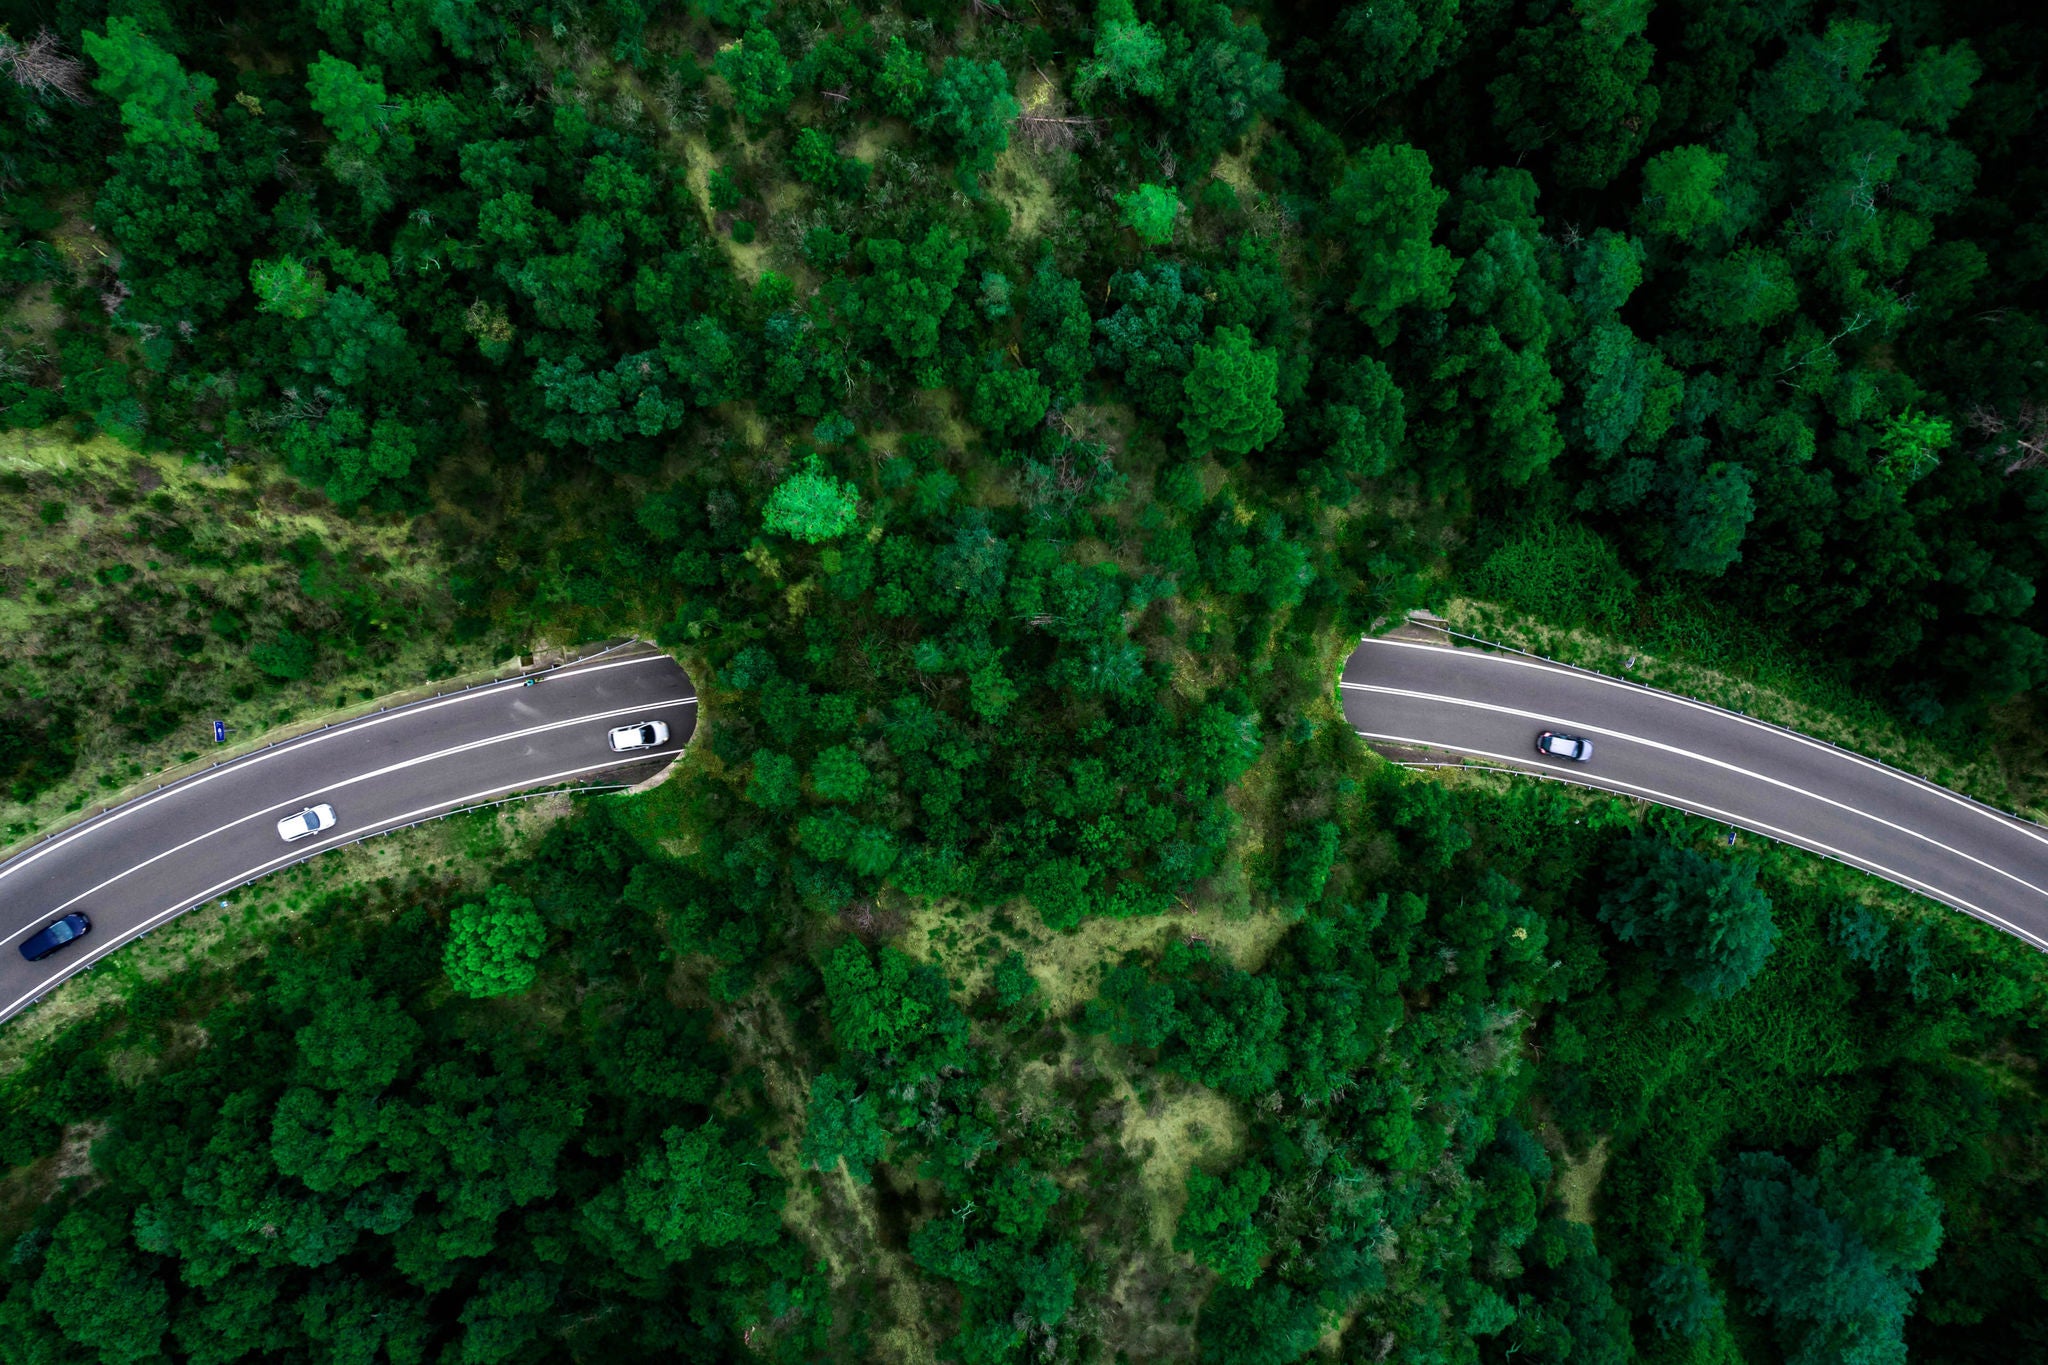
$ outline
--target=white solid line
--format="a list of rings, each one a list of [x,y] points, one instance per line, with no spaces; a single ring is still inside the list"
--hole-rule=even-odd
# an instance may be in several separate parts
[[[487,695],[501,696],[508,689],[524,686],[516,678],[499,684],[469,689],[440,698],[410,704],[286,740],[132,800],[88,822],[75,826],[0,866],[0,881],[74,839],[108,827],[133,813],[158,802],[195,789],[231,773],[241,773],[286,752],[301,751],[325,739],[360,733],[390,721],[425,714],[444,706]],[[592,673],[659,660],[676,661],[665,653],[611,662],[575,672]],[[644,705],[661,706],[696,701],[695,694],[681,701],[653,701]]]
[[[9,1016],[29,1000],[164,921],[197,907],[216,895],[292,863],[305,860],[336,847],[361,840],[439,810],[455,808],[503,792],[543,786],[586,773],[618,766],[617,759],[505,785],[416,809],[369,828],[337,836],[317,845],[298,849],[222,881],[135,926],[121,936],[103,945],[86,957],[72,961],[63,972],[53,976],[0,1009],[0,1020]]]
[[[1632,683],[1550,661],[1505,656],[1480,651],[1368,636],[1360,642],[1414,650],[1424,650],[1463,661],[1482,661],[1538,670],[1618,689],[1721,717],[1804,745],[1820,753],[1845,760],[1929,794],[1936,795],[2048,846],[2048,831],[1942,787],[1926,779],[1855,752],[1728,709],[1643,684]]]
[[[354,775],[281,802],[273,803],[192,837],[121,871],[56,906],[43,909],[31,923],[64,913],[72,906],[146,867],[243,824],[300,808],[317,798],[359,783],[496,744],[654,709],[643,704],[575,717],[475,741],[418,756],[371,771]],[[614,766],[632,759],[614,759],[604,766]],[[10,939],[26,931],[19,929],[6,936]]]
[[[1645,796],[1662,804],[1690,812],[1709,815],[1797,847],[1819,852],[1968,912],[2043,949],[2048,949],[2048,940],[1961,897],[1922,880],[1816,840],[1700,802],[1584,771],[1482,750],[1445,745],[1439,742],[1356,730],[1362,738],[1468,753],[1534,771],[1527,775],[1550,776],[1573,785]]]
[[[2048,891],[2015,873],[1916,830],[1794,784],[1701,753],[1590,723],[1552,720],[1563,727],[1632,743],[1692,760],[1790,792],[1919,840],[2006,878],[2046,898]],[[1346,682],[1341,685],[1352,690],[1393,696],[1508,715],[1539,723],[1546,721],[1546,713],[1532,712],[1496,704],[1368,684]],[[1458,748],[1457,744],[1439,744],[1434,747]]]

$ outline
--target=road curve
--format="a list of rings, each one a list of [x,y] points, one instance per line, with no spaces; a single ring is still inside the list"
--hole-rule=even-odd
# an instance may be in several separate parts
[[[530,688],[518,679],[449,693],[284,741],[141,796],[34,846],[0,865],[0,1021],[10,1017],[67,977],[149,930],[244,883],[343,844],[515,792],[629,767],[648,770],[680,753],[695,729],[696,697],[689,678],[672,657],[642,648],[552,670]],[[72,909],[90,917],[92,932],[35,964],[24,960],[17,948],[35,930]],[[607,748],[608,729],[643,719],[666,720],[670,743],[639,754],[619,755]],[[286,845],[275,830],[278,818],[324,801],[338,816],[334,829]]]
[[[1955,908],[2048,950],[2048,831],[1859,755],[1698,701],[1527,657],[1404,639],[1368,638],[1346,661],[1339,687],[1346,720],[1368,742],[1440,750],[1687,810],[1846,862]],[[1592,739],[1595,755],[1583,765],[1537,756],[1534,736],[1548,728]]]

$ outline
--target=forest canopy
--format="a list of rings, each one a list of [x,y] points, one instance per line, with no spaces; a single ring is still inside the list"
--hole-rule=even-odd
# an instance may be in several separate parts
[[[1,673],[0,779],[18,801],[70,793],[94,702],[123,741],[155,742],[197,701],[161,668],[108,676],[103,700],[47,681],[153,639],[245,700],[326,683],[348,661],[639,636],[681,658],[702,697],[703,729],[662,787],[561,808],[531,841],[373,874],[352,863],[259,953],[147,976],[0,1066],[0,1361],[239,1362],[1407,1360],[1415,1365],[2027,1360],[2048,1340],[2042,1178],[2043,975],[2018,943],[1836,867],[1622,799],[1403,769],[1360,744],[1331,698],[1333,669],[1362,635],[1473,596],[1563,631],[1618,635],[1674,620],[1703,657],[1760,639],[1896,727],[1962,754],[2023,737],[2048,670],[2048,316],[2048,27],[2025,5],[1801,0],[971,3],[19,0],[0,28],[0,438],[89,443],[248,477],[297,538],[129,489],[86,497],[33,459],[0,474],[5,536],[67,523],[66,489],[140,563],[0,566],[1,623],[58,614],[50,658]],[[387,533],[422,557],[401,571],[348,538]],[[281,585],[263,610],[222,583],[262,571]]]

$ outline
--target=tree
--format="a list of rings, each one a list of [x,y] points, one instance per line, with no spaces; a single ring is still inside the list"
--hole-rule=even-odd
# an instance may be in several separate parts
[[[299,1078],[321,1089],[369,1094],[388,1088],[407,1068],[425,1037],[420,1025],[391,998],[374,995],[363,982],[346,978],[328,985],[313,1012],[311,1020],[294,1032]]]
[[[87,31],[81,36],[85,52],[101,69],[92,87],[118,102],[128,145],[136,147],[158,146],[190,152],[217,151],[219,138],[199,121],[199,109],[210,108],[216,82],[210,77],[188,75],[173,55],[148,36],[135,18],[121,14],[108,20],[105,36]]]
[[[1742,989],[1762,967],[1773,950],[1777,934],[1768,897],[1757,885],[1754,861],[1716,858],[1654,836],[1641,836],[1619,866],[1616,881],[1599,905],[1599,915],[1623,942],[1639,944],[1650,952],[1656,964],[1688,989],[1708,999],[1727,999]]]
[[[1385,365],[1371,357],[1357,357],[1337,371],[1329,386],[1329,400],[1312,421],[1320,429],[1325,455],[1323,460],[1302,465],[1301,478],[1314,482],[1325,498],[1336,502],[1350,498],[1354,481],[1381,477],[1393,469],[1407,435],[1405,395]]]
[[[1743,1152],[1724,1171],[1709,1218],[1736,1280],[1771,1313],[1793,1365],[1879,1365],[1904,1359],[1903,1329],[1919,1286],[1918,1273],[1932,1264],[1942,1239],[1942,1205],[1917,1161],[1885,1149],[1859,1152],[1839,1143],[1823,1149],[1810,1176],[1773,1152]]]
[[[854,1053],[883,1052],[903,1045],[920,1032],[931,1014],[927,1005],[910,991],[913,961],[895,947],[884,947],[875,959],[858,939],[842,943],[825,963],[823,972],[835,1037],[842,1050]]]
[[[1117,202],[1122,211],[1122,220],[1147,246],[1165,246],[1171,239],[1180,207],[1177,193],[1169,187],[1146,183],[1131,191],[1117,196]]]
[[[1408,305],[1439,310],[1449,306],[1457,265],[1447,248],[1432,244],[1438,213],[1449,194],[1432,183],[1430,160],[1422,150],[1401,143],[1370,147],[1351,161],[1329,199],[1332,233],[1345,247],[1354,282],[1348,304],[1384,346],[1396,335],[1395,314]]]
[[[139,1365],[163,1359],[159,1347],[168,1328],[168,1292],[146,1255],[138,1255],[119,1204],[110,1207],[87,1205],[71,1208],[54,1227],[33,1292],[34,1305],[52,1316],[68,1340],[111,1365]]]
[[[1283,74],[1280,64],[1267,57],[1267,37],[1257,20],[1237,23],[1230,7],[1220,4],[1192,4],[1187,12],[1189,36],[1196,40],[1192,53],[1174,69],[1173,111],[1178,131],[1186,136],[1190,163],[1205,168],[1221,149],[1236,142],[1258,117],[1276,112],[1281,106]]]
[[[795,806],[801,795],[800,775],[795,761],[787,755],[765,750],[755,754],[752,773],[745,792],[747,801],[771,810],[786,810]]]
[[[1722,1305],[1705,1266],[1692,1256],[1670,1256],[1657,1263],[1644,1281],[1643,1300],[1649,1317],[1662,1336],[1698,1341],[1722,1318]]]
[[[1667,563],[1676,570],[1710,576],[1719,575],[1741,557],[1740,548],[1755,509],[1750,471],[1730,461],[1714,461],[1693,477],[1677,471]]]
[[[623,1206],[627,1216],[645,1232],[667,1262],[683,1261],[702,1249],[774,1242],[779,1232],[779,1217],[769,1198],[766,1153],[728,1146],[722,1126],[712,1120],[696,1128],[670,1127],[663,1132],[659,1146],[646,1152],[622,1183]]]
[[[1879,467],[1880,476],[1895,486],[1903,487],[1927,475],[1939,464],[1940,452],[1952,444],[1954,439],[1953,427],[1947,418],[1915,411],[1887,418],[1878,442],[1885,453]]]
[[[1643,198],[1638,217],[1645,231],[1668,236],[1689,244],[1722,219],[1728,207],[1719,193],[1727,172],[1727,155],[1696,145],[1669,148],[1646,161],[1643,171]]]
[[[1104,367],[1119,373],[1136,406],[1147,415],[1163,421],[1178,418],[1185,392],[1183,380],[1193,363],[1195,347],[1200,344],[1204,307],[1199,274],[1172,263],[1156,262],[1112,278],[1109,293],[1121,303],[1116,312],[1096,322],[1098,359]]]
[[[1021,436],[1044,421],[1052,396],[1034,369],[1015,367],[997,353],[975,379],[969,414],[974,421],[998,441],[1009,441]]]
[[[1243,1164],[1222,1178],[1191,1168],[1186,1179],[1186,1203],[1176,1226],[1174,1246],[1216,1272],[1225,1284],[1247,1289],[1258,1278],[1260,1263],[1269,1251],[1268,1237],[1254,1222],[1258,1206],[1271,1187],[1271,1173],[1256,1161]]]
[[[1430,75],[1461,46],[1465,26],[1456,0],[1372,0],[1343,7],[1320,45],[1323,58],[1315,71],[1316,96],[1348,116],[1370,108],[1391,94],[1407,91]]]
[[[858,492],[852,483],[831,477],[820,457],[812,454],[798,470],[784,479],[771,493],[764,510],[764,526],[771,531],[787,534],[809,544],[840,536],[851,530],[857,522]]]
[[[387,135],[397,130],[394,125],[403,118],[403,108],[388,95],[376,66],[364,69],[323,52],[307,71],[307,90],[312,106],[334,138],[337,149],[364,159],[374,158],[383,150]],[[411,139],[400,132],[393,139],[392,154],[401,158],[411,151]]]
[[[531,900],[496,884],[487,889],[484,901],[459,904],[451,915],[449,938],[444,950],[444,970],[457,990],[473,998],[487,998],[525,990],[534,983],[547,934]]]
[[[325,279],[319,272],[310,270],[300,261],[290,256],[273,260],[256,260],[251,263],[248,276],[260,310],[277,314],[293,321],[302,322],[321,313],[327,297]]]
[[[822,800],[856,804],[870,791],[872,777],[866,765],[854,749],[845,745],[835,745],[820,752],[813,763],[811,774],[813,789]]]
[[[1103,0],[1097,5],[1093,60],[1083,63],[1076,74],[1075,90],[1084,101],[1105,86],[1119,99],[1136,95],[1158,100],[1168,91],[1167,44],[1154,24],[1138,20],[1131,0]]]
[[[1517,30],[1504,55],[1509,70],[1487,87],[1495,105],[1495,121],[1512,148],[1525,154],[1549,145],[1558,182],[1566,187],[1599,189],[1616,177],[1649,136],[1661,103],[1658,88],[1649,80],[1655,52],[1644,34],[1651,6],[1638,0],[1620,0],[1583,11],[1555,0],[1540,0],[1526,11],[1532,26]]]
[[[953,148],[959,158],[962,183],[971,183],[975,175],[993,168],[996,155],[1008,147],[1009,130],[1022,110],[1012,91],[1010,76],[999,61],[979,62],[958,56],[947,59],[917,120],[920,127],[936,134]]]
[[[900,35],[891,37],[883,55],[880,69],[875,82],[875,93],[885,111],[898,117],[911,118],[925,101],[930,85],[930,73],[925,57],[910,47]]]
[[[1246,454],[1263,447],[1279,434],[1285,419],[1275,399],[1278,380],[1278,354],[1271,348],[1256,348],[1247,327],[1219,327],[1212,335],[1213,345],[1195,347],[1192,367],[1184,382],[1186,409],[1180,426],[1196,453]]]
[[[757,125],[781,114],[789,105],[793,96],[792,74],[773,32],[763,28],[750,28],[739,41],[720,49],[715,58],[715,68],[730,88],[737,111],[748,124]]]
[[[863,1094],[859,1083],[837,1072],[826,1072],[813,1082],[807,1107],[802,1152],[806,1168],[827,1172],[843,1160],[852,1179],[863,1186],[872,1182],[871,1167],[883,1157],[887,1139],[872,1099]]]

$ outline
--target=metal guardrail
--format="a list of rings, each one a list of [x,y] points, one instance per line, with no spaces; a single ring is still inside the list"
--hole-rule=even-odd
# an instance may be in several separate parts
[[[1453,629],[1441,618],[1429,616],[1409,616],[1406,623],[1468,641],[1488,649],[1519,655],[1554,667],[1565,669],[1670,697],[1736,717],[1809,743],[1824,745],[1837,752],[1971,804],[1987,812],[2038,829],[2048,829],[2039,822],[1870,755],[1734,708],[1654,686],[1638,679],[1617,676]]]
[[[302,866],[323,855],[434,822],[543,796],[586,794],[628,790],[630,783],[560,785],[512,795],[487,802],[461,806],[383,829],[371,830],[320,849],[305,858],[244,881],[226,890],[228,897],[288,869]],[[143,940],[214,899],[215,893],[173,912],[165,924],[144,930],[114,946],[118,947]],[[88,975],[105,959],[95,959],[59,980],[58,986],[78,976]],[[37,995],[21,1006],[17,1014],[42,1003],[47,996]]]
[[[1460,758],[1440,761],[1389,760],[1408,769],[1444,768],[1462,772],[1488,773],[1512,777],[1532,777],[1584,792],[1598,792],[1610,798],[1676,811],[1742,831],[1771,844],[1794,848],[1805,855],[1822,858],[1950,910],[1959,911],[1979,923],[2048,956],[2047,948],[1984,918],[1973,908],[1951,902],[1924,888],[1907,885],[1858,862],[1778,834],[1757,829],[1739,820],[1718,813],[1710,815],[1684,805],[1621,792],[1541,770],[1506,767],[1477,760]]]
[[[40,833],[34,843],[21,846],[20,853],[60,835],[83,828],[104,816],[143,799],[280,746],[295,743],[311,735],[358,724],[372,716],[394,713],[468,692],[521,683],[528,677],[545,675],[583,664],[643,641],[636,637],[626,637],[605,642],[588,654],[580,654],[553,665],[437,691],[431,695],[390,706],[379,705],[376,710],[338,720],[323,722],[318,728],[272,740],[235,757],[214,760],[207,766],[139,793],[125,801],[107,805],[78,821]]]

